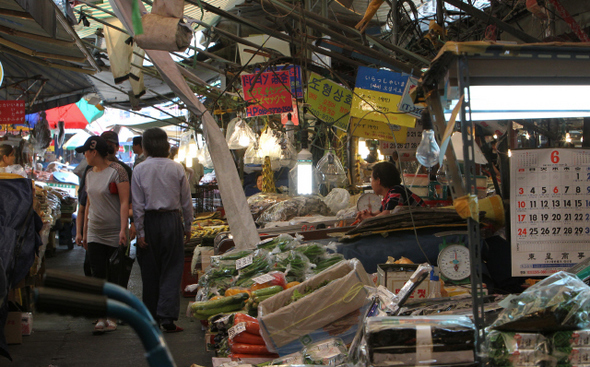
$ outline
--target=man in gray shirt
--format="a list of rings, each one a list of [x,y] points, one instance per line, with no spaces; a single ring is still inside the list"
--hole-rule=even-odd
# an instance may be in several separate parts
[[[183,233],[187,243],[191,235],[191,225],[193,217],[192,199],[185,171],[182,165],[168,158],[170,145],[165,131],[158,128],[150,128],[143,133],[143,149],[148,158],[135,168],[132,180],[133,213],[138,237],[137,259],[140,266],[143,286],[143,301],[154,317],[166,332],[176,332],[184,330],[175,325],[180,309],[180,287],[184,264],[184,256]]]

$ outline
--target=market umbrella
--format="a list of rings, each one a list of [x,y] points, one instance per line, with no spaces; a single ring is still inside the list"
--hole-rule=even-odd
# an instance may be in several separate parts
[[[82,98],[79,102],[47,110],[46,113],[46,118],[49,124],[50,129],[57,129],[59,121],[64,121],[64,129],[83,129],[90,123],[101,117],[104,113],[104,108],[101,104],[92,105],[88,103],[86,99]]]
[[[82,146],[91,135],[84,131],[80,131],[74,135],[64,143],[63,148],[65,150],[73,150],[77,147]]]

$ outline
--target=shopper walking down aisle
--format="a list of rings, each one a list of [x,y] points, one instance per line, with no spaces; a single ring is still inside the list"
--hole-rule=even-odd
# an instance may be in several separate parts
[[[193,213],[191,195],[185,171],[182,165],[168,158],[170,147],[166,132],[158,128],[150,128],[143,133],[143,148],[147,159],[135,168],[132,180],[132,190],[133,210],[138,240],[137,258],[140,266],[143,286],[143,301],[154,317],[166,332],[178,332],[184,330],[173,323],[178,319],[180,309],[180,287],[184,263],[183,232],[187,242],[190,238],[190,229]]]
[[[106,158],[112,151],[104,139],[98,136],[91,136],[83,146],[76,148],[76,152],[83,153],[91,168],[86,174],[86,185],[87,199],[82,244],[88,252],[92,277],[106,279],[109,259],[118,246],[127,246],[127,221],[129,210],[129,178],[125,170],[120,164],[110,161]],[[117,325],[115,319],[99,319],[95,326],[95,332],[99,333],[116,330]]]

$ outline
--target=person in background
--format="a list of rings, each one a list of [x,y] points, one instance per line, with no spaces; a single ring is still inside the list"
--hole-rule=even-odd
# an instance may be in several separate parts
[[[112,153],[112,149],[102,137],[93,136],[88,139],[84,145],[76,148],[77,152],[84,153],[88,163],[92,168],[86,172],[86,186],[87,200],[85,208],[85,217],[82,242],[80,244],[87,250],[92,276],[101,279],[107,279],[107,272],[109,259],[118,246],[127,246],[127,219],[129,211],[129,178],[126,172],[120,164],[111,161],[107,158],[108,154]],[[94,327],[95,333],[102,333],[106,331],[113,331],[117,329],[116,319],[99,319]]]
[[[132,177],[132,169],[126,164],[122,161],[118,159],[117,155],[116,155],[119,150],[120,146],[119,141],[118,134],[113,131],[104,131],[101,135],[102,138],[105,139],[108,145],[113,151],[109,153],[107,157],[110,161],[115,162],[121,165],[126,171],[128,175],[130,182]],[[130,240],[134,239],[136,235],[136,229],[133,220],[132,208],[131,201],[131,196],[129,199],[130,204],[129,219],[130,222],[129,235]]]
[[[146,159],[145,155],[143,151],[142,142],[142,136],[137,136],[132,138],[132,149],[134,153],[136,155],[134,163],[134,167],[135,167]]]
[[[178,146],[171,146],[169,152],[169,158],[172,160],[174,160],[178,154],[179,148]]]
[[[383,196],[383,198],[380,210],[372,213],[368,210],[364,210],[357,213],[356,220],[363,220],[367,218],[384,215],[391,213],[399,206],[407,205],[410,206],[425,206],[424,201],[417,195],[413,193],[407,188],[401,185],[401,177],[399,172],[393,163],[387,162],[379,162],[372,167],[371,186],[375,194]]]
[[[143,137],[143,149],[148,158],[137,167],[132,178],[133,208],[138,237],[137,259],[140,266],[143,288],[143,301],[153,316],[166,332],[178,332],[184,330],[175,324],[180,312],[180,287],[184,264],[183,233],[187,243],[190,239],[193,210],[189,186],[183,166],[169,158],[170,145],[165,131],[159,128],[150,128],[145,131]]]
[[[1,144],[0,147],[0,172],[6,172],[6,168],[9,166],[14,165],[15,161],[15,150],[11,145],[7,144]]]

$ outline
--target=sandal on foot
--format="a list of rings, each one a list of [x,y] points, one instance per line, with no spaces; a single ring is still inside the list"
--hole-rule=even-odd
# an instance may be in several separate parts
[[[105,321],[101,320],[100,320],[95,324],[93,333],[96,334],[101,334],[105,332]]]
[[[107,320],[106,325],[104,329],[105,332],[115,331],[117,328],[117,323],[111,320]]]

